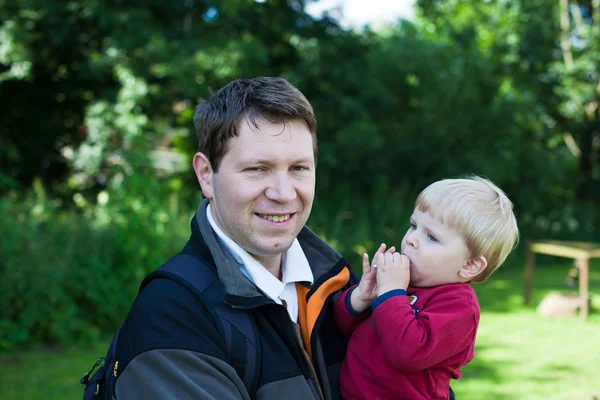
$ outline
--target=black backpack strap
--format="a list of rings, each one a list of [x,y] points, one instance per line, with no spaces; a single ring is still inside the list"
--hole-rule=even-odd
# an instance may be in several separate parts
[[[140,285],[139,292],[152,280],[158,278],[165,278],[173,280],[180,283],[184,282],[192,285],[194,289],[201,293],[212,283],[218,278],[217,273],[211,268],[193,256],[185,253],[179,253],[145,278]]]
[[[260,351],[253,320],[248,312],[231,308],[225,304],[217,306],[216,311],[221,323],[225,337],[225,341],[231,361],[251,396],[255,393],[258,383],[258,374],[260,363]],[[218,278],[216,271],[208,265],[190,254],[180,253],[172,258],[144,279],[140,287],[140,291],[152,280],[158,278],[170,279],[180,283],[191,285],[195,290],[201,293]]]
[[[252,320],[248,311],[237,310],[223,304],[216,309],[225,333],[225,339],[232,364],[238,373],[252,397],[258,385],[257,378],[258,378],[260,350]]]

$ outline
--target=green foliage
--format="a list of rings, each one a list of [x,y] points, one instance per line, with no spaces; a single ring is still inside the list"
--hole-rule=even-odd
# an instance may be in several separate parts
[[[156,148],[167,147],[190,151],[195,146],[191,133],[191,114],[197,98],[207,96],[210,88],[218,88],[234,78],[261,75],[279,75],[298,62],[298,49],[292,44],[314,36],[326,36],[327,24],[318,24],[302,11],[303,1],[284,1],[222,0],[216,6],[207,1],[135,1],[124,4],[117,2],[60,2],[7,0],[0,3],[0,103],[11,106],[0,108],[0,145],[8,150],[0,153],[0,167],[27,187],[37,175],[54,191],[63,192],[105,185],[112,176],[112,167],[121,165],[122,153],[131,148],[133,140],[142,136]],[[63,187],[64,178],[73,176],[67,187]],[[254,23],[265,20],[269,23]]]
[[[335,199],[326,197],[318,193],[308,224],[313,230],[346,258],[357,273],[361,274],[362,256],[365,252],[372,254],[378,247],[382,243],[399,246],[402,238],[408,228],[409,218],[413,211],[416,194],[410,192],[408,185],[395,189],[389,188],[387,180],[382,178],[376,182],[373,196],[355,191],[352,187],[339,187]]]
[[[0,239],[0,251],[2,255],[1,306],[4,314],[0,326],[0,349],[36,342],[67,344],[73,341],[97,340],[102,333],[112,333],[124,317],[132,302],[142,278],[182,248],[188,233],[187,226],[191,213],[183,217],[178,211],[178,193],[160,187],[161,183],[154,183],[146,177],[131,176],[123,188],[100,192],[93,203],[77,192],[73,197],[74,207],[65,207],[55,200],[47,199],[40,184],[36,194],[7,196],[0,201],[0,211],[4,216],[0,225],[1,232],[11,232]]]
[[[279,74],[297,85],[312,102],[319,122],[318,194],[309,225],[358,267],[363,251],[372,252],[379,243],[399,244],[417,193],[434,180],[473,173],[488,176],[513,198],[523,239],[552,238],[600,241],[599,98],[599,12],[588,2],[568,1],[567,25],[560,23],[565,11],[556,0],[500,1],[420,0],[416,21],[401,21],[378,32],[345,30],[330,18],[316,19],[303,12],[304,1],[267,0],[84,2],[73,1],[7,0],[0,2],[0,210],[2,268],[0,342],[2,348],[41,341],[62,343],[112,332],[124,315],[144,274],[160,265],[183,245],[190,216],[197,204],[197,183],[189,165],[196,146],[192,117],[196,101],[235,78]]]
[[[598,46],[600,46],[600,10],[594,2],[539,0],[517,1],[476,1],[452,0],[443,2],[422,0],[417,2],[421,17],[420,21],[437,41],[445,40],[458,44],[471,42],[487,56],[493,78],[504,95],[514,103],[513,118],[516,136],[538,146],[543,153],[554,152],[565,152],[564,160],[544,164],[550,173],[544,173],[542,177],[554,176],[565,167],[569,169],[566,181],[562,180],[564,186],[571,185],[578,200],[596,202],[600,201],[600,140],[600,79]]]
[[[0,253],[2,257],[0,289],[0,308],[4,310],[0,330],[0,350],[38,342],[65,344],[74,341],[96,340],[103,334],[112,334],[131,306],[141,279],[182,248],[189,234],[189,222],[197,199],[190,201],[190,194],[180,191],[180,182],[155,179],[145,176],[131,175],[116,188],[100,192],[94,199],[77,192],[68,204],[60,204],[58,200],[47,198],[40,183],[32,194],[7,196],[0,200],[0,212],[5,216],[0,223],[0,230],[11,234],[0,237]],[[386,179],[378,179],[372,197],[341,186],[335,199],[318,196],[308,225],[347,258],[358,274],[363,252],[371,254],[382,242],[398,246],[407,228],[408,218],[412,212],[416,193],[407,184],[399,189],[390,188]],[[533,237],[533,233],[548,236],[587,240],[596,231],[593,222],[598,220],[597,209],[586,210],[570,208],[547,216],[521,220],[521,229],[526,226],[526,237]]]

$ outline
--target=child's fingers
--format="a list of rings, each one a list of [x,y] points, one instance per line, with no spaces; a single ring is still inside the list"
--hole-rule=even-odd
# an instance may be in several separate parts
[[[363,274],[366,274],[370,272],[371,271],[371,267],[369,263],[368,255],[369,254],[365,253],[363,255],[362,265],[363,269]]]
[[[378,252],[375,257],[373,266],[382,266],[386,264],[384,253]]]
[[[395,251],[396,253],[396,248],[395,246],[391,246],[387,251],[387,253],[392,253],[392,255]]]
[[[386,244],[384,243],[382,243],[379,247],[377,251],[375,253],[373,257],[371,265],[374,266],[376,263],[376,258],[378,254],[383,253],[384,253],[386,248]]]
[[[391,265],[394,261],[394,254],[392,253],[386,253],[384,254],[385,258],[385,264],[387,265]]]
[[[381,279],[385,279],[383,277],[385,274],[386,269],[385,262],[385,258],[384,253],[379,253],[379,252],[375,255],[374,259],[373,268],[377,268],[376,270],[377,278],[377,282],[379,283]]]
[[[398,252],[394,252],[393,254],[392,252],[392,262],[396,265],[405,268],[409,268],[410,264],[410,261],[408,257]]]
[[[398,253],[395,254],[398,254],[399,260],[402,264],[404,267],[409,268],[410,266],[410,260],[406,255]]]

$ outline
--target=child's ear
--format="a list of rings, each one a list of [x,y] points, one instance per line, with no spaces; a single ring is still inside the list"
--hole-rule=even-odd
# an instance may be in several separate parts
[[[464,264],[459,271],[459,276],[464,279],[468,281],[472,280],[474,278],[486,269],[487,265],[487,259],[483,256],[479,256],[467,260]]]

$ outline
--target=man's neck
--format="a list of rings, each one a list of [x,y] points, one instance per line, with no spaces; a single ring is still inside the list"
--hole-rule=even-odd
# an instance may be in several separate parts
[[[279,280],[282,281],[282,270],[281,266],[282,262],[282,255],[275,256],[271,257],[259,257],[252,255],[263,267]]]

